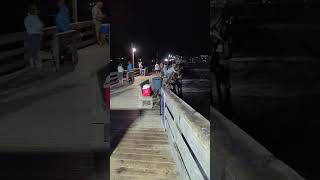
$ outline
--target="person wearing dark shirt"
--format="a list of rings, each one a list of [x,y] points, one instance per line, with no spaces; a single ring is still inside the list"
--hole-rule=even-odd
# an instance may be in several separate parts
[[[59,9],[55,19],[56,25],[58,32],[64,32],[70,30],[70,15],[69,10],[66,6],[65,4],[65,0],[58,0],[58,5]]]

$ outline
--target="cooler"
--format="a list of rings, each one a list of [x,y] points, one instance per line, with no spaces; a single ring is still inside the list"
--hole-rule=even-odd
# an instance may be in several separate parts
[[[102,23],[100,32],[104,34],[109,34],[110,31],[109,24],[103,24]]]
[[[142,92],[143,96],[151,96],[151,86],[148,84],[144,85],[142,88]]]

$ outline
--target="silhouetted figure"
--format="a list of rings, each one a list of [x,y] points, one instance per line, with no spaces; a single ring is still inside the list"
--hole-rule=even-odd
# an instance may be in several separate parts
[[[121,84],[122,86],[123,84],[123,74],[124,70],[121,63],[120,63],[117,68],[118,72],[118,79]]]
[[[158,61],[155,65],[155,70],[157,74],[160,73],[160,64],[159,66]]]
[[[35,64],[40,69],[42,65],[42,61],[39,54],[40,53],[42,34],[43,25],[38,15],[38,11],[37,6],[33,5],[29,7],[28,11],[28,15],[25,17],[24,22],[25,27],[27,32],[26,47],[27,50],[26,54],[26,58],[30,63],[30,67],[33,68]]]
[[[129,60],[127,68],[127,76],[128,82],[132,82],[133,84],[134,80],[134,75],[133,66],[131,62]]]
[[[59,9],[55,19],[57,30],[58,32],[62,32],[69,31],[70,29],[70,15],[69,10],[66,5],[65,2],[65,0],[58,0],[58,2],[57,4]]]
[[[97,42],[100,46],[102,43],[101,33],[101,28],[102,24],[106,17],[102,12],[102,10],[101,10],[103,7],[103,2],[99,0],[100,1],[97,1],[95,6],[92,9],[92,15],[93,21],[95,25],[95,29],[97,40]]]

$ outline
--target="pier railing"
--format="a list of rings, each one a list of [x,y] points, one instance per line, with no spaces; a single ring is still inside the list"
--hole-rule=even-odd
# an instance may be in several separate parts
[[[277,158],[266,149],[247,134],[212,107],[211,106],[210,119],[213,124],[212,129],[214,135],[213,139],[211,168],[212,170],[212,179],[217,180],[257,180],[255,179],[264,180],[302,180],[303,178],[291,168]]]
[[[119,83],[118,76],[118,72],[111,72],[110,75],[110,86],[114,86],[118,84]],[[139,68],[134,68],[134,73],[135,77],[139,76],[140,75],[140,71]],[[123,81],[127,81],[127,70],[124,70],[123,75]]]
[[[24,59],[25,51],[25,46],[26,32],[18,32],[15,33],[0,35],[0,66],[1,64],[0,73],[0,80],[7,79],[13,76],[22,72],[26,71],[28,66],[28,62]],[[94,27],[92,21],[84,21],[70,24],[71,29],[78,32],[75,38],[77,48],[81,48],[95,43],[96,39],[94,31]],[[54,45],[55,35],[57,34],[57,30],[55,26],[43,28],[44,33],[42,37],[42,49],[41,56],[44,56],[43,59],[48,59],[48,56],[54,56],[54,48],[60,48]],[[110,33],[108,38],[106,38],[110,40]]]
[[[166,130],[170,141],[175,159],[179,172],[181,179],[188,180],[203,180],[210,179],[210,125],[209,121],[197,112],[191,107],[167,88],[163,87],[161,92],[162,96],[161,110],[162,112],[162,123]]]

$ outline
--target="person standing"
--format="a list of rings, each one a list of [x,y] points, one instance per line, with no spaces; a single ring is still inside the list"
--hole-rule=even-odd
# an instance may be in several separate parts
[[[95,27],[96,36],[97,40],[97,42],[100,46],[102,44],[101,35],[101,33],[100,33],[103,20],[107,17],[103,14],[101,9],[103,8],[103,2],[100,0],[99,0],[95,3],[97,4],[92,8],[92,16]]]
[[[158,63],[158,61],[155,65],[155,70],[157,74],[160,72],[160,67]]]
[[[70,15],[69,10],[66,5],[65,2],[65,0],[58,0],[58,7],[59,9],[55,20],[58,33],[59,32],[65,32],[70,30]]]
[[[123,72],[124,70],[121,63],[120,63],[117,68],[118,70],[118,79],[121,84],[122,86],[123,84]]]
[[[141,61],[139,62],[138,63],[140,74],[141,76],[142,74],[143,66]]]
[[[36,63],[37,68],[41,68],[42,64],[42,61],[39,55],[40,52],[42,35],[43,24],[40,19],[38,15],[38,11],[37,6],[33,5],[29,7],[28,11],[28,15],[25,17],[24,22],[27,34],[26,45],[27,52],[26,53],[26,59],[30,62],[30,66],[32,69]]]
[[[130,61],[128,62],[127,71],[127,76],[128,82],[133,82],[134,80],[134,75],[132,63]]]

